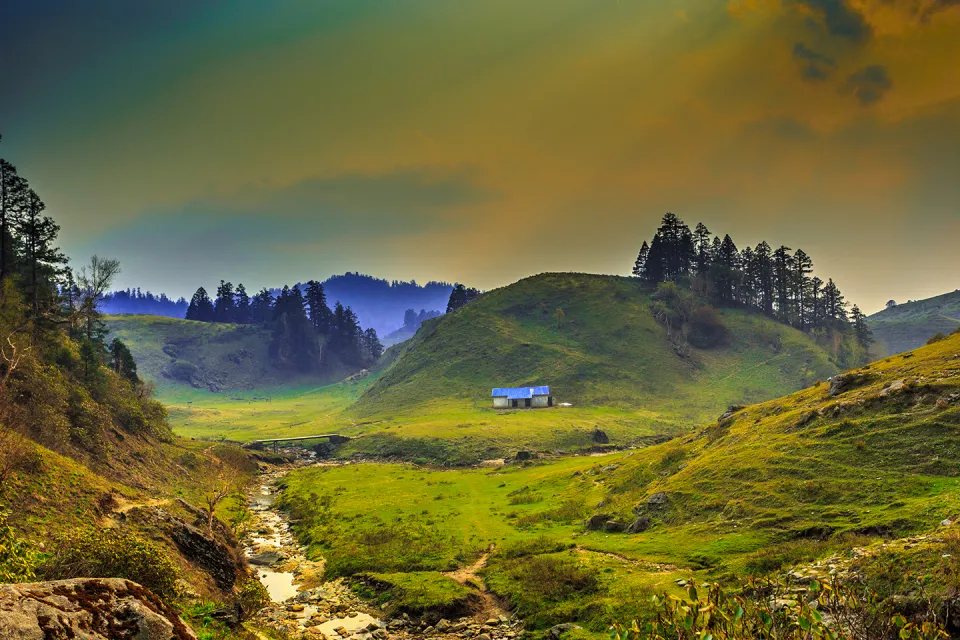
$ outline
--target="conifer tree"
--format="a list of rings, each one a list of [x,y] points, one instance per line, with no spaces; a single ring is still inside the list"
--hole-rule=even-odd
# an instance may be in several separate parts
[[[773,254],[773,276],[775,287],[777,314],[781,322],[789,323],[791,319],[790,309],[791,293],[794,279],[793,268],[793,258],[788,247],[781,245]]]
[[[250,312],[251,322],[258,324],[262,324],[272,319],[273,315],[274,298],[268,289],[263,288],[252,299]]]
[[[696,225],[693,236],[695,247],[696,257],[695,261],[696,265],[696,274],[699,276],[706,276],[711,266],[711,243],[710,238],[711,234],[707,227],[701,222]]]
[[[239,324],[248,324],[250,321],[250,299],[243,284],[241,283],[237,285],[235,292],[235,322]]]
[[[137,372],[136,362],[127,346],[118,338],[114,338],[109,347],[111,367],[114,371],[122,376],[135,385],[140,382]]]
[[[27,186],[26,181],[17,174],[16,167],[0,157],[0,280],[10,275],[13,269],[16,252],[16,239],[15,231],[18,221],[25,209]]]
[[[634,265],[632,271],[632,275],[636,277],[643,278],[645,277],[645,267],[649,253],[649,245],[645,240],[642,244]]]
[[[331,312],[328,306],[324,289],[322,283],[312,280],[307,283],[306,296],[306,302],[309,309],[309,318],[315,331],[320,335],[326,335],[330,332],[331,318]]]
[[[213,305],[206,291],[203,287],[199,287],[193,296],[187,310],[186,319],[204,322],[212,322],[215,317],[215,313]]]
[[[54,278],[59,275],[61,266],[66,264],[67,259],[54,244],[61,227],[51,218],[43,215],[46,206],[32,189],[27,192],[26,207],[24,213],[17,222],[17,232],[23,241],[23,258],[21,266],[21,276],[26,284],[26,289],[34,317],[38,317],[55,298]]]
[[[792,293],[794,311],[797,321],[797,327],[802,330],[806,329],[808,324],[807,303],[807,298],[809,294],[810,284],[809,274],[813,271],[813,261],[801,248],[794,253],[793,264]]]
[[[874,341],[872,332],[866,322],[866,317],[856,304],[851,308],[850,319],[854,329],[854,333],[860,346],[868,350],[870,346]]]
[[[230,323],[235,322],[235,307],[234,292],[232,283],[221,280],[217,289],[217,293],[214,306],[215,322]]]

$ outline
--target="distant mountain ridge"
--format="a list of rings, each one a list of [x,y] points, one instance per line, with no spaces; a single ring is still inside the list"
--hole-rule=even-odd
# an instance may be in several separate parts
[[[909,351],[924,345],[933,336],[939,333],[948,334],[960,328],[960,289],[927,299],[893,305],[867,318],[868,324],[880,349],[889,355]]]
[[[434,281],[421,285],[412,280],[408,282],[382,279],[354,272],[348,272],[342,275],[331,276],[322,282],[330,308],[339,301],[345,306],[351,307],[363,327],[375,329],[380,337],[404,327],[404,314],[408,310],[443,313],[453,287],[450,283]],[[112,292],[105,296],[100,306],[103,313],[113,315],[124,314],[155,315],[184,319],[188,302],[182,298],[173,301],[164,294],[143,293],[137,288]],[[281,289],[274,288],[270,290],[275,296]],[[306,288],[306,283],[297,283],[302,290]]]

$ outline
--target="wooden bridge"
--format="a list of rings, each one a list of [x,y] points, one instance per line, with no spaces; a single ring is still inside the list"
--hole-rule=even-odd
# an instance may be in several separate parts
[[[322,434],[294,437],[287,437],[263,439],[250,441],[244,445],[248,447],[265,446],[272,443],[275,453],[278,448],[278,444],[282,442],[292,442],[319,439],[329,439],[332,444],[339,444],[348,441],[351,437],[335,434]]]

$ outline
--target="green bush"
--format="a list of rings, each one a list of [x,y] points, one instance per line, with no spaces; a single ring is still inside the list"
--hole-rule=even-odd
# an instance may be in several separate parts
[[[702,585],[706,593],[701,594],[692,583],[685,598],[664,595],[652,597],[655,614],[629,625],[615,624],[610,633],[611,640],[679,639],[745,640],[752,639],[803,640],[872,638],[878,640],[931,640],[950,637],[936,621],[922,620],[909,621],[889,608],[873,594],[864,594],[841,583],[826,585],[812,580],[808,588],[799,593],[772,582],[749,582],[741,592],[726,591],[718,585]]]
[[[927,345],[931,345],[942,341],[947,339],[947,336],[942,332],[936,334],[928,339],[926,343]]]
[[[182,381],[189,382],[197,372],[198,370],[197,366],[187,361],[177,361],[170,365],[167,372],[174,379]]]
[[[64,579],[84,577],[128,579],[149,589],[163,599],[169,601],[177,599],[180,595],[178,585],[178,568],[160,547],[135,535],[116,529],[103,529],[85,528],[68,532],[57,537],[52,546],[54,550],[38,568],[38,574],[47,579]]]
[[[35,571],[39,560],[39,556],[24,539],[20,538],[11,526],[7,522],[9,512],[0,507],[0,584],[7,583],[29,582],[35,579],[36,575]]]
[[[688,340],[693,346],[703,349],[707,349],[728,344],[730,331],[720,317],[716,310],[709,306],[705,306],[696,309],[691,315],[689,322]]]

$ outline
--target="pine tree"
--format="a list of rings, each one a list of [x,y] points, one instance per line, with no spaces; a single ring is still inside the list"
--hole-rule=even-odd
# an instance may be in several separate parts
[[[27,189],[27,182],[17,174],[16,167],[0,157],[0,280],[10,275],[12,271],[17,250],[15,232],[19,217],[24,213]]]
[[[331,312],[328,306],[324,289],[321,283],[314,280],[307,282],[306,296],[306,300],[309,310],[309,318],[315,331],[320,335],[326,335],[330,332],[331,318]]]
[[[794,311],[799,329],[805,330],[808,324],[807,309],[807,298],[809,294],[810,284],[809,274],[813,272],[813,261],[803,250],[798,249],[794,254],[793,265],[792,294]]]
[[[831,278],[823,288],[824,308],[825,317],[835,326],[840,323],[847,321],[846,302],[839,289]]]
[[[645,241],[643,242],[632,270],[632,275],[639,278],[644,278],[645,274],[645,267],[649,253],[649,244]]]
[[[273,318],[273,314],[274,298],[268,289],[264,288],[252,298],[250,314],[252,323],[261,324],[268,322]]]
[[[383,352],[383,347],[379,340],[377,333],[374,328],[369,328],[363,333],[364,339],[363,343],[365,355],[372,363],[377,361],[381,356]]]
[[[862,312],[857,305],[854,305],[851,310],[850,318],[857,341],[861,347],[867,350],[874,341],[872,333],[866,322],[866,316]]]
[[[479,290],[465,286],[457,282],[453,288],[447,306],[446,313],[451,313],[462,307],[480,295]]]
[[[109,349],[111,360],[111,368],[130,382],[135,385],[140,382],[137,372],[136,363],[130,351],[124,343],[117,338],[114,338],[110,345]]]
[[[771,246],[765,241],[761,241],[754,250],[754,258],[755,262],[754,269],[757,279],[757,291],[760,302],[759,309],[766,314],[772,316],[775,293],[775,281]]]
[[[791,249],[782,245],[773,253],[773,276],[776,299],[777,315],[781,322],[790,323],[791,317],[790,308],[792,285],[794,279],[793,270],[793,257],[790,253]]]
[[[825,316],[823,302],[823,290],[824,282],[819,277],[815,276],[810,281],[808,310],[808,323],[810,328],[820,328],[824,326]]]
[[[693,234],[696,256],[696,274],[699,276],[706,276],[711,266],[711,252],[710,231],[701,221],[696,227]]]
[[[215,313],[213,304],[204,288],[200,286],[193,296],[187,310],[186,319],[204,322],[210,322],[214,321]]]
[[[215,322],[230,323],[235,322],[236,316],[234,292],[232,283],[221,280],[217,290],[217,294],[214,306]]]
[[[45,205],[33,190],[29,190],[27,194],[26,209],[23,215],[17,222],[17,232],[23,240],[23,255],[21,275],[26,285],[26,289],[34,317],[38,317],[55,298],[56,294],[54,279],[60,272],[60,266],[66,264],[67,259],[54,244],[61,228],[52,218],[42,215]]]
[[[250,321],[250,299],[243,284],[241,283],[237,285],[235,292],[235,322],[239,324],[248,324]]]

